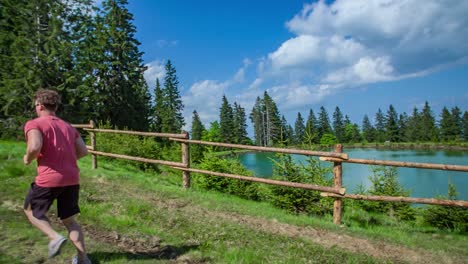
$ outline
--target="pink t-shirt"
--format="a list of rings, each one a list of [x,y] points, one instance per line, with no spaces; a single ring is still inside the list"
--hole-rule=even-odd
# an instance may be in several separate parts
[[[28,121],[23,129],[26,136],[29,130],[36,129],[41,132],[43,140],[42,148],[37,160],[37,175],[34,182],[39,186],[44,187],[57,187],[75,185],[79,184],[79,169],[77,165],[77,161],[75,147],[75,142],[80,136],[76,129],[66,122],[55,116],[44,116]]]

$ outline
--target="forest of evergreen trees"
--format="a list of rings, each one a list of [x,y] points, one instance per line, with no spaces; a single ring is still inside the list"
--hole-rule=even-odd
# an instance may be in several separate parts
[[[116,127],[144,131],[179,133],[185,124],[182,112],[184,107],[179,91],[179,84],[176,69],[170,60],[166,62],[164,80],[156,80],[154,95],[150,95],[148,86],[143,76],[146,68],[143,62],[132,14],[127,10],[127,0],[104,0],[101,8],[97,8],[91,0],[50,0],[46,1],[2,0],[0,7],[0,137],[7,138],[22,136],[21,128],[26,120],[34,117],[32,97],[38,88],[51,88],[59,91],[62,96],[62,105],[59,111],[60,116],[72,123],[85,123],[92,119],[98,122],[108,122]],[[386,110],[379,109],[372,116],[365,115],[360,125],[352,122],[337,106],[331,116],[323,106],[316,112],[312,109],[305,115],[298,113],[293,126],[288,123],[269,94],[267,92],[251,101],[255,102],[250,114],[237,102],[231,104],[226,96],[220,97],[219,121],[214,121],[206,129],[197,112],[193,112],[191,138],[239,144],[253,144],[263,146],[342,143],[357,142],[456,142],[468,141],[468,112],[455,107],[449,109],[444,107],[440,114],[435,115],[427,101],[422,109],[414,108],[412,113],[399,113],[391,104]],[[248,118],[252,123],[254,139],[250,139],[247,132]]]
[[[303,144],[310,145],[315,144],[328,145],[336,143],[385,142],[461,142],[468,141],[468,111],[463,112],[457,107],[449,109],[445,106],[437,119],[427,101],[422,109],[414,108],[411,116],[404,112],[399,114],[391,104],[385,112],[379,108],[373,117],[373,123],[368,115],[364,116],[361,126],[351,122],[349,116],[343,114],[338,106],[334,110],[331,121],[327,110],[322,106],[319,110],[317,117],[311,108],[305,120],[299,111],[293,127],[287,123],[285,118],[279,111],[274,101],[265,91],[263,97],[257,97],[255,104],[250,114],[250,119],[253,125],[254,139],[253,144],[261,146],[289,145],[298,146]],[[212,141],[219,141],[229,143],[248,144],[249,140],[246,131],[247,126],[244,109],[235,102],[232,108],[224,95],[218,121],[212,122],[209,129],[205,130],[195,110],[192,125],[192,137]]]
[[[22,134],[21,127],[26,120],[34,117],[33,98],[35,91],[39,88],[48,88],[58,90],[62,97],[62,105],[59,110],[60,116],[72,123],[86,123],[91,119],[101,122],[108,122],[116,127],[140,130],[151,130],[161,132],[179,132],[185,123],[181,113],[183,108],[178,89],[178,83],[175,67],[167,60],[166,71],[163,87],[159,87],[159,79],[155,88],[155,99],[153,102],[143,75],[146,69],[142,59],[143,53],[139,51],[139,42],[135,37],[136,29],[133,23],[133,16],[126,7],[127,0],[106,0],[102,2],[102,8],[95,7],[92,0],[50,0],[46,1],[4,0],[0,4],[0,137],[16,137]]]

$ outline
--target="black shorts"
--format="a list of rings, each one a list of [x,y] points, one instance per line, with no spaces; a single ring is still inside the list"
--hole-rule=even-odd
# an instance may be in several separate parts
[[[59,218],[63,220],[76,214],[80,213],[80,209],[78,205],[80,185],[76,185],[61,187],[42,187],[38,186],[34,183],[32,183],[28,194],[25,199],[24,208],[26,210],[30,204],[34,217],[43,220],[47,220],[46,214],[55,199],[57,200],[57,211]]]

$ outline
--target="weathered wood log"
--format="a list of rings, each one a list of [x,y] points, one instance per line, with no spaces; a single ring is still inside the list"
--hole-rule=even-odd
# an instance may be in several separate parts
[[[92,129],[86,128],[83,130],[87,131],[100,132],[107,133],[126,134],[133,135],[150,136],[157,137],[176,138],[183,138],[186,136],[183,134],[163,133],[145,132],[131,131],[123,130],[103,129]]]
[[[313,156],[333,157],[347,160],[348,156],[346,153],[327,152],[291,149],[282,148],[266,147],[252,146],[248,145],[234,144],[216,142],[212,142],[196,140],[191,140],[174,138],[170,138],[170,140],[181,142],[191,143],[198,144],[215,146],[226,147],[238,148],[243,149],[254,150],[264,152],[275,152],[293,154],[299,154]]]
[[[436,205],[449,206],[468,207],[468,201],[460,200],[445,200],[430,198],[421,198],[405,197],[397,196],[399,197],[387,196],[370,196],[355,194],[346,194],[342,195],[334,193],[322,192],[321,195],[323,197],[332,197],[334,198],[339,197],[352,199],[359,200],[380,201],[391,202],[403,202],[410,203],[429,204]]]
[[[144,162],[148,163],[165,165],[173,167],[183,167],[186,165],[178,162],[174,162],[162,160],[157,160],[144,158],[131,156],[118,154],[109,153],[91,150],[89,145],[87,146],[89,150],[88,150],[90,153],[102,156],[117,158],[125,159],[128,160]]]
[[[190,145],[187,143],[183,143],[185,142],[181,143],[182,163],[183,163],[185,168],[189,168],[190,166]],[[186,189],[190,188],[190,173],[191,172],[183,170],[185,171],[182,171],[183,181],[183,185]],[[184,134],[186,139],[189,139],[189,133],[187,132],[182,133]]]
[[[95,132],[91,131],[89,131],[90,135],[91,146],[92,150],[96,150],[96,137]],[[93,154],[92,155],[92,169],[96,169],[97,167],[97,155]],[[92,120],[90,120],[90,125],[93,130],[96,126],[94,121]]]
[[[341,161],[338,161],[334,162],[333,172],[334,178],[334,187],[337,188],[341,188],[342,186],[342,163]],[[338,197],[336,197],[334,201],[334,203],[333,220],[334,224],[339,225],[341,224],[342,214],[342,199]],[[335,146],[335,152],[340,153],[344,152],[343,151],[343,147],[340,143]]]
[[[76,128],[92,128],[90,124],[72,124],[70,125]]]
[[[343,194],[347,191],[345,188],[338,188],[316,185],[283,181],[252,177],[232,174],[223,173],[197,169],[180,167],[172,167],[175,169],[182,170],[210,175],[231,178],[241,180],[256,182],[264,183],[266,184],[282,186],[300,188],[309,190],[324,191],[332,193]]]
[[[373,165],[395,166],[398,167],[409,167],[414,168],[433,169],[442,170],[459,171],[468,172],[468,166],[462,165],[457,165],[437,164],[427,163],[405,162],[395,161],[379,160],[357,159],[350,158],[345,160],[337,158],[323,156],[323,157],[318,158],[322,161],[337,162],[339,161],[347,163],[353,163]]]

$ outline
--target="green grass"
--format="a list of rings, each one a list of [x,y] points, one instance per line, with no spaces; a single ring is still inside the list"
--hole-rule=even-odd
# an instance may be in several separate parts
[[[264,202],[256,202],[214,192],[202,191],[195,188],[184,190],[181,186],[181,173],[163,169],[161,173],[145,173],[133,167],[99,159],[98,170],[92,170],[90,156],[79,161],[82,178],[81,182],[80,203],[82,211],[79,221],[83,226],[90,255],[94,263],[333,263],[396,263],[413,262],[438,263],[445,262],[462,263],[468,259],[468,239],[466,235],[439,231],[431,228],[419,228],[377,216],[380,225],[365,225],[361,223],[365,217],[358,212],[346,212],[343,227],[332,225],[331,217],[318,218],[302,215],[291,215]],[[51,260],[46,259],[47,239],[28,223],[22,212],[22,203],[35,174],[35,166],[23,166],[22,159],[25,147],[24,143],[0,141],[0,194],[2,198],[0,209],[0,263],[68,263],[75,250],[68,243],[61,255]],[[65,229],[56,221],[54,205],[50,213],[54,226],[63,234]],[[414,258],[403,255],[414,254]]]

